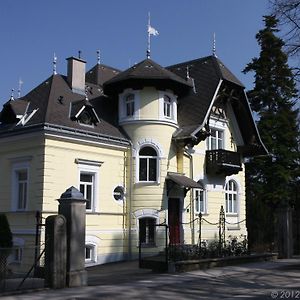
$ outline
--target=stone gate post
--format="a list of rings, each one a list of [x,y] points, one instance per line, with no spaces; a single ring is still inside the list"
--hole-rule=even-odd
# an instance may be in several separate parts
[[[67,223],[67,287],[83,286],[87,284],[87,274],[85,268],[85,231],[86,205],[86,201],[83,197],[82,193],[72,186],[65,191],[58,200],[59,202],[59,214],[63,215],[66,219]]]

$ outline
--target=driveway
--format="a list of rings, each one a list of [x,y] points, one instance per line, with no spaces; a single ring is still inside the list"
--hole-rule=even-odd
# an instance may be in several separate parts
[[[279,260],[272,262],[264,262],[225,267],[177,274],[157,274],[144,270],[138,270],[136,262],[115,263],[96,268],[89,269],[89,282],[90,286],[78,288],[72,288],[57,290],[46,290],[12,296],[2,297],[1,300],[12,300],[17,299],[28,300],[57,299],[55,300],[100,299],[194,299],[300,299],[300,259],[291,259],[289,260]]]

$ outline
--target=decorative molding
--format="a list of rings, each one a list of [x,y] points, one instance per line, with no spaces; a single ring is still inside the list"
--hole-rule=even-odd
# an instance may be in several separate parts
[[[102,161],[97,161],[84,159],[76,158],[75,161],[76,164],[79,164],[92,166],[101,167],[104,162]]]

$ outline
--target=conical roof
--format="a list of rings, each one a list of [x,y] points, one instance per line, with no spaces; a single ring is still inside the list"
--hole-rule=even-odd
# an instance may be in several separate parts
[[[117,93],[127,88],[132,88],[139,89],[145,86],[155,86],[156,88],[169,89],[173,90],[176,94],[182,94],[186,92],[191,86],[189,82],[179,76],[168,70],[164,68],[150,59],[146,59],[144,60],[121,73],[104,83],[104,90],[105,94],[110,94]]]

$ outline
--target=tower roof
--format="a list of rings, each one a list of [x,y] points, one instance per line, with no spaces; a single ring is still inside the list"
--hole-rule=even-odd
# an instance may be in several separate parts
[[[127,88],[135,88],[139,89],[145,86],[153,86],[164,89],[169,89],[173,90],[176,94],[182,94],[186,92],[191,86],[189,82],[177,75],[161,66],[150,59],[146,59],[124,71],[120,73],[111,79],[104,83],[104,90],[105,94],[117,93]]]

